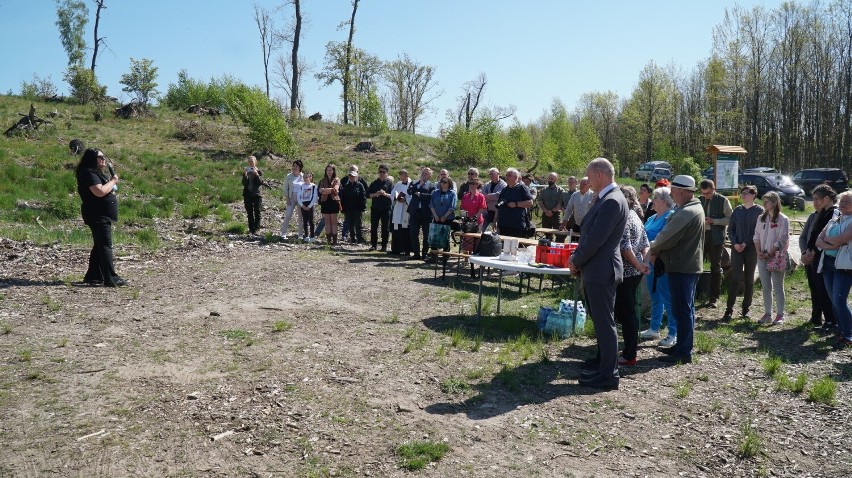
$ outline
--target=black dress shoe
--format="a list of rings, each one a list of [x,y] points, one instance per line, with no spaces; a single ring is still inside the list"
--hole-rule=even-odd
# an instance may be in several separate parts
[[[600,372],[598,368],[597,368],[593,370],[582,370],[580,375],[580,379],[589,379],[594,377],[600,375]]]
[[[668,356],[659,357],[658,360],[664,363],[675,364],[685,364],[692,363],[692,359],[691,356],[677,355],[666,355]]]
[[[85,284],[91,286],[101,286],[103,285],[103,281],[101,280],[88,280],[84,281]]]
[[[675,348],[676,350],[676,346],[672,346],[674,347],[661,347],[657,349],[660,352],[666,355],[675,355],[676,353]]]
[[[582,386],[604,390],[617,390],[619,386],[619,377],[615,377],[605,378],[598,374],[589,378],[581,378],[578,383]]]

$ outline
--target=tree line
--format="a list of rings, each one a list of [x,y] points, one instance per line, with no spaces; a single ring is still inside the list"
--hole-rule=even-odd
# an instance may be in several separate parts
[[[657,159],[667,160],[694,172],[704,161],[708,144],[740,145],[748,150],[744,166],[770,166],[787,171],[818,165],[850,169],[852,158],[852,0],[834,0],[829,3],[814,0],[809,4],[786,2],[774,9],[733,7],[713,30],[711,55],[687,71],[675,64],[662,66],[651,61],[639,72],[635,89],[624,98],[611,91],[587,92],[571,111],[557,98],[538,120],[523,125],[515,118],[515,106],[486,105],[488,78],[484,72],[461,86],[455,108],[445,112],[446,120],[439,133],[444,142],[446,159],[459,164],[541,166],[545,169],[578,170],[589,157],[604,155],[623,167]],[[327,42],[321,70],[312,74],[326,86],[339,85],[342,115],[339,121],[380,131],[390,129],[415,133],[439,95],[435,66],[422,64],[405,53],[385,61],[357,46],[356,18],[360,0],[350,0],[351,9],[338,28],[347,32],[345,40]],[[287,101],[277,100],[278,108],[292,117],[304,115],[306,108],[300,84],[311,69],[298,52],[303,31],[300,0],[286,0],[274,10],[253,6],[262,51],[266,97],[272,102],[270,85],[282,89]],[[92,0],[96,8],[91,64],[85,68],[87,7],[83,0],[56,0],[59,36],[68,55],[66,78],[73,97],[85,103],[106,95],[95,76],[98,49],[106,40],[97,33],[105,0]],[[131,60],[131,70],[120,82],[143,103],[157,97],[156,69],[150,59]],[[189,96],[182,93],[238,82],[227,76],[208,85],[196,84],[182,71],[177,84],[169,85],[172,106],[181,107]],[[34,83],[23,83],[22,91],[55,91],[52,85],[36,76]]]

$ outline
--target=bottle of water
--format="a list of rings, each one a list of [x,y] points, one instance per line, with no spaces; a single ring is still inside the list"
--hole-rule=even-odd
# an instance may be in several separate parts
[[[113,166],[111,162],[109,162],[108,164],[107,162],[107,167],[112,178],[115,174]],[[113,185],[113,192],[117,192],[118,188],[118,187],[117,184]]]

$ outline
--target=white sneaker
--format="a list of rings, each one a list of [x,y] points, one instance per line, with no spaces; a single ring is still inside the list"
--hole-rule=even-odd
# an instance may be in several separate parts
[[[659,340],[661,336],[659,332],[658,331],[654,331],[650,329],[649,329],[642,331],[640,334],[640,338],[644,339],[648,339]]]
[[[668,335],[668,336],[658,342],[658,346],[663,347],[671,347],[677,344],[677,340],[676,336],[672,335]]]

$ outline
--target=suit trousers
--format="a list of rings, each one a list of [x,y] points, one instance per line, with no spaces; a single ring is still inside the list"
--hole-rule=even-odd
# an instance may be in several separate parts
[[[90,253],[88,268],[84,278],[85,282],[101,281],[107,284],[114,283],[121,278],[116,274],[114,267],[113,255],[112,222],[107,219],[102,219],[97,222],[88,225],[91,231],[94,243]]]
[[[419,218],[417,214],[411,214],[409,221],[409,228],[411,244],[411,249],[415,256],[425,258],[429,249],[428,242],[429,226],[432,220]],[[420,237],[422,234],[422,248],[421,250]]]
[[[673,311],[677,325],[677,343],[675,347],[675,355],[682,357],[691,357],[693,348],[695,319],[694,306],[695,291],[698,280],[699,274],[668,272],[670,293],[672,301]]]
[[[616,283],[591,283],[584,280],[583,284],[589,313],[593,322],[600,356],[599,374],[606,379],[618,376],[617,358],[618,352],[618,339],[614,314],[616,287]]]

